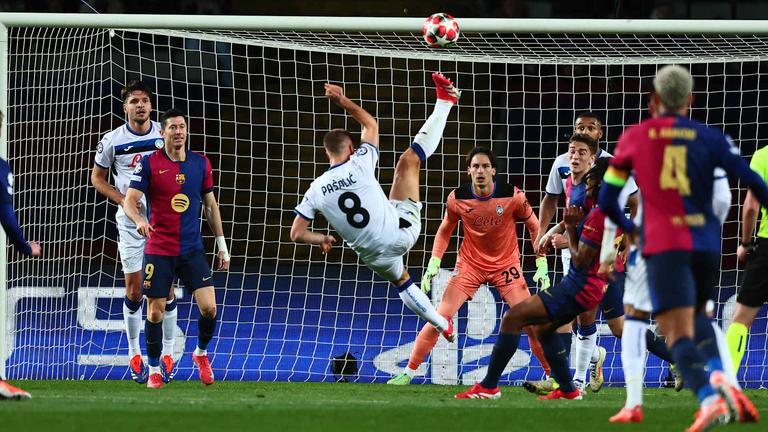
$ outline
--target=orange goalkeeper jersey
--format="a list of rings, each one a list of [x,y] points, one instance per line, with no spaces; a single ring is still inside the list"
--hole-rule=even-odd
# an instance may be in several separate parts
[[[516,221],[524,222],[533,240],[538,235],[538,220],[527,200],[525,194],[516,187],[501,181],[496,181],[491,196],[479,197],[474,194],[471,183],[463,185],[451,192],[447,199],[447,206],[444,218],[437,232],[431,255],[442,258],[459,220],[462,221],[464,237],[459,250],[459,260],[485,271],[491,271],[508,268],[513,265],[519,266],[520,258],[516,228]]]

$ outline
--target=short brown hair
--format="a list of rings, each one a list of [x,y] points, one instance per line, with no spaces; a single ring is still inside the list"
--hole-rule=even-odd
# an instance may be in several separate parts
[[[493,168],[497,168],[497,161],[495,156],[493,152],[489,148],[483,147],[475,147],[466,155],[466,165],[468,169],[471,165],[471,162],[474,156],[478,154],[482,154],[486,155],[489,159]]]
[[[121,91],[120,96],[122,101],[125,103],[126,99],[135,91],[141,91],[147,94],[150,99],[152,98],[152,92],[150,88],[146,84],[139,80],[131,80]]]
[[[342,153],[344,149],[347,140],[353,142],[352,136],[346,129],[336,128],[326,133],[323,139],[323,145],[328,152],[335,155]]]
[[[569,143],[574,142],[578,142],[586,144],[593,155],[597,153],[598,147],[597,141],[596,141],[589,136],[585,134],[577,134],[572,135],[569,140]]]

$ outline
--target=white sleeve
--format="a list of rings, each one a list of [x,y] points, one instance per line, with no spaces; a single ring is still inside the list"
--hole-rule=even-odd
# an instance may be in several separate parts
[[[732,201],[732,194],[727,176],[724,170],[720,168],[716,168],[714,173],[713,194],[713,200],[712,204],[714,213],[722,225],[727,218]]]
[[[379,149],[368,142],[362,142],[361,145],[350,158],[356,165],[375,175],[376,168],[379,160]]]
[[[110,134],[104,136],[98,144],[96,149],[96,153],[94,158],[94,162],[101,167],[106,169],[110,169],[114,162],[114,147],[112,144],[112,140]]]
[[[316,207],[313,203],[313,189],[311,185],[305,194],[301,202],[295,207],[294,212],[297,215],[309,221],[314,220],[316,211]]]
[[[553,163],[550,171],[547,183],[545,190],[546,194],[551,195],[560,195],[564,193],[564,189],[562,179],[559,172],[559,163],[560,156],[558,156]]]

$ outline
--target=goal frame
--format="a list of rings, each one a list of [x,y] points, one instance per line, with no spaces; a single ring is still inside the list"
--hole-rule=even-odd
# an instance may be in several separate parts
[[[131,14],[64,14],[42,13],[0,13],[0,110],[7,114],[8,94],[8,27],[51,27],[74,28],[129,29],[278,31],[357,32],[368,33],[389,32],[418,33],[424,18],[372,17],[350,17],[248,16],[185,16],[182,21],[170,15]],[[538,19],[461,18],[461,31],[467,33],[584,34],[627,34],[650,35],[660,34],[731,35],[768,35],[768,28],[762,20],[700,20]],[[7,353],[7,238],[4,231],[0,230],[0,307],[0,378],[5,378]],[[1,134],[0,139],[0,157],[6,158],[8,153],[7,134]]]

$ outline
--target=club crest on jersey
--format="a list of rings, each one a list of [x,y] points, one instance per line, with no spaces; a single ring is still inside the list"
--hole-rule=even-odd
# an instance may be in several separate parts
[[[501,205],[497,205],[496,208],[496,212],[498,216],[502,216],[503,212],[503,207]]]
[[[189,208],[190,202],[189,198],[184,194],[180,193],[173,196],[171,200],[171,208],[178,213],[183,213]]]
[[[164,141],[161,139],[157,139],[154,144],[157,149],[159,149],[163,147],[164,145]]]
[[[146,289],[150,289],[151,287],[151,281],[147,280],[146,279],[143,283],[143,288]]]
[[[185,174],[183,173],[177,173],[175,179],[177,184],[181,185],[185,183]]]

